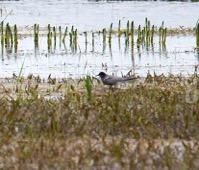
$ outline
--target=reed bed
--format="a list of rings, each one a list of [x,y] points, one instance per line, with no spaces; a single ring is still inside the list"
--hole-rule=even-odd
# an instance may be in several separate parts
[[[189,77],[176,76],[172,75],[167,76],[161,75],[149,75],[144,79],[138,78],[137,82],[131,83],[125,86],[110,89],[103,86],[97,79],[88,76],[80,80],[60,80],[54,79],[49,76],[47,82],[43,82],[39,77],[29,76],[28,79],[20,78],[20,82],[13,80],[12,85],[6,84],[6,80],[0,87],[1,94],[0,101],[0,124],[1,128],[0,135],[0,165],[2,169],[11,169],[15,168],[22,169],[76,169],[80,168],[87,169],[161,169],[198,169],[199,153],[198,133],[199,127],[199,79],[196,68],[195,74]]]
[[[198,49],[199,38],[198,37],[198,22],[196,28],[190,29],[183,28],[177,29],[169,29],[164,26],[164,22],[161,23],[163,24],[159,27],[151,24],[150,19],[149,21],[146,17],[144,26],[138,25],[136,29],[134,21],[127,21],[126,28],[122,28],[121,20],[119,20],[118,25],[116,30],[114,27],[112,22],[109,28],[104,28],[99,31],[88,31],[81,33],[73,25],[70,29],[67,25],[63,33],[61,26],[57,27],[48,24],[47,29],[47,34],[45,28],[41,28],[38,24],[34,24],[33,28],[33,32],[34,42],[35,49],[37,49],[39,45],[39,36],[47,36],[47,48],[49,53],[53,52],[56,48],[57,44],[57,38],[59,41],[59,47],[61,48],[62,44],[65,48],[67,42],[69,42],[71,51],[75,53],[79,50],[80,53],[81,51],[78,40],[78,36],[85,36],[85,46],[87,47],[88,43],[92,45],[92,52],[96,51],[95,50],[95,43],[100,43],[95,41],[95,35],[102,36],[102,44],[104,50],[107,43],[111,49],[112,37],[118,36],[119,42],[122,36],[125,40],[125,46],[127,47],[131,44],[134,48],[135,44],[138,49],[142,46],[149,47],[153,47],[154,43],[154,37],[159,37],[159,44],[160,48],[166,48],[166,41],[168,36],[176,35],[181,34],[188,34],[196,32],[196,48]],[[16,24],[13,28],[7,22],[6,26],[3,21],[1,24],[1,47],[8,49],[16,49],[14,50],[16,53],[20,37],[23,37],[23,33],[19,33],[18,29]],[[25,37],[29,35],[24,34]]]

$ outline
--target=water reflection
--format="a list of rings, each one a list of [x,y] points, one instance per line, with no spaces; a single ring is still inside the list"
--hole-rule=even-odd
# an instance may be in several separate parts
[[[94,73],[104,69],[112,72],[128,72],[130,69],[133,73],[137,73],[144,75],[150,70],[157,72],[164,73],[172,72],[176,73],[183,72],[190,73],[193,71],[193,67],[199,63],[197,56],[196,58],[197,48],[194,52],[193,48],[195,45],[195,37],[191,36],[178,37],[178,36],[167,37],[165,40],[163,34],[157,35],[149,34],[147,30],[153,32],[149,27],[142,29],[140,27],[139,31],[134,34],[133,29],[129,29],[119,34],[115,33],[112,29],[108,30],[104,29],[99,32],[89,32],[77,33],[77,29],[71,27],[70,31],[66,33],[60,33],[62,32],[60,28],[48,26],[48,34],[39,34],[38,37],[36,31],[33,35],[25,36],[17,40],[17,43],[12,43],[12,39],[6,40],[1,38],[1,56],[0,71],[5,75],[13,73],[17,73],[21,64],[24,63],[22,59],[26,58],[24,66],[27,73],[39,74],[44,77],[51,73],[61,77],[72,76],[78,76]]]
[[[44,77],[52,73],[52,75],[56,75],[61,77],[70,75],[76,77],[90,73],[94,73],[103,69],[112,72],[118,71],[127,72],[132,69],[132,73],[144,75],[150,70],[162,73],[167,73],[171,71],[175,71],[175,73],[184,72],[189,73],[193,71],[193,67],[199,63],[196,49],[194,52],[193,48],[195,45],[195,38],[191,36],[183,37],[168,37],[166,43],[160,43],[159,37],[155,36],[152,43],[147,43],[147,41],[137,44],[137,34],[133,38],[124,34],[118,36],[113,34],[111,40],[103,31],[99,33],[91,32],[86,32],[82,34],[78,34],[77,39],[73,38],[77,35],[68,34],[64,41],[57,33],[57,38],[56,38],[50,34],[53,38],[49,40],[49,36],[40,36],[38,43],[35,44],[34,37],[26,37],[18,41],[20,45],[14,46],[5,46],[5,42],[1,43],[1,58],[3,62],[0,63],[0,72],[2,69],[4,74],[17,73],[19,66],[23,62],[22,58],[26,57],[24,68],[25,72],[24,74],[28,73],[39,74]],[[15,56],[15,61],[10,57]]]

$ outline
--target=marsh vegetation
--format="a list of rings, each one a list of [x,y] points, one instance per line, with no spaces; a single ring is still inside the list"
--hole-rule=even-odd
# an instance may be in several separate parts
[[[143,169],[149,167],[157,169],[163,168],[176,169],[174,168],[198,169],[198,151],[199,109],[199,79],[197,73],[192,76],[187,78],[180,76],[148,75],[146,79],[140,78],[136,82],[117,88],[110,89],[103,86],[94,78],[90,77],[80,80],[59,80],[49,77],[48,81],[41,80],[40,78],[31,76],[27,79],[22,78],[4,79],[4,84],[1,82],[0,119],[1,130],[0,134],[1,162],[0,166],[3,168],[36,169],[40,168],[45,169],[49,169],[53,168],[58,169],[67,168],[71,169],[84,168],[90,168],[99,169],[108,168],[112,169],[116,168],[135,169],[139,168]]]
[[[0,58],[0,169],[117,169],[199,169],[199,79],[198,75],[199,47],[199,23],[197,19],[198,3],[184,2],[185,3],[173,2],[91,1],[78,0],[74,1],[32,1],[2,2],[0,9]],[[113,87],[104,86],[96,76],[101,71],[120,76],[133,76],[138,78],[133,81]],[[158,14],[164,10],[165,22]],[[183,15],[185,8],[190,15]],[[150,15],[150,19],[144,17]]]

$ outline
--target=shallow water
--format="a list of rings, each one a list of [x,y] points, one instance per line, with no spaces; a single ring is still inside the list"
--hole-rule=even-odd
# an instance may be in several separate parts
[[[45,26],[48,24],[57,25],[73,25],[82,31],[82,30],[86,31],[91,30],[97,30],[109,26],[112,21],[116,27],[119,19],[121,19],[125,25],[127,20],[134,20],[136,24],[144,24],[144,18],[148,17],[154,25],[161,25],[161,22],[164,21],[167,27],[180,27],[178,26],[193,27],[198,20],[199,3],[183,2],[154,2],[140,1],[106,2],[102,1],[98,2],[83,0],[66,0],[48,0],[44,1],[40,0],[23,0],[19,1],[5,1],[1,2],[2,9],[6,9],[5,13],[7,13],[12,10],[13,10],[12,14],[6,20],[11,23],[23,26],[32,25],[35,23],[39,23],[40,25]]]
[[[99,71],[104,70],[113,73],[120,74],[121,72],[126,73],[130,70],[141,76],[145,76],[148,71],[155,72],[159,74],[164,73],[170,73],[174,74],[185,73],[183,74],[193,73],[195,64],[196,66],[199,62],[199,58],[194,50],[195,37],[191,36],[181,37],[176,36],[167,38],[166,49],[160,46],[157,37],[155,40],[154,46],[147,49],[145,46],[141,46],[138,50],[136,45],[132,47],[130,43],[127,47],[125,44],[125,40],[122,36],[119,43],[117,35],[113,37],[111,47],[108,43],[104,48],[100,35],[95,35],[95,42],[93,47],[92,44],[85,45],[83,36],[79,36],[79,46],[76,52],[73,52],[68,42],[64,46],[63,42],[60,47],[58,41],[55,49],[54,45],[49,53],[46,41],[47,41],[46,37],[40,38],[39,44],[40,44],[38,49],[34,50],[33,38],[29,37],[23,39],[20,42],[17,53],[8,53],[4,48],[4,53],[0,63],[1,67],[0,68],[1,76],[11,76],[13,73],[18,74],[24,61],[23,71],[23,75],[27,76],[30,73],[46,77],[50,74],[54,77],[76,77],[83,76],[87,74],[92,75],[96,75]]]
[[[20,40],[17,53],[10,53],[5,50],[1,54],[0,69],[1,77],[10,76],[14,73],[18,75],[23,64],[23,75],[25,76],[31,73],[40,75],[42,77],[47,77],[50,73],[54,77],[80,77],[87,74],[91,75],[95,75],[102,70],[120,75],[121,72],[126,73],[130,70],[141,76],[145,76],[148,71],[155,72],[159,74],[163,73],[168,74],[168,73],[177,74],[182,73],[186,75],[193,73],[195,65],[199,65],[199,60],[198,55],[194,52],[195,42],[195,37],[191,36],[176,36],[167,38],[166,49],[160,49],[157,37],[153,48],[141,47],[140,52],[135,45],[133,49],[130,43],[127,47],[123,37],[119,45],[117,37],[113,37],[111,47],[107,44],[103,50],[102,37],[95,35],[95,44],[93,48],[90,40],[86,50],[83,36],[78,36],[78,50],[74,54],[67,41],[65,48],[62,43],[60,48],[58,40],[56,47],[49,52],[47,46],[46,37],[39,38],[39,48],[35,51],[32,37],[25,37]],[[73,25],[77,28],[79,32],[93,30],[100,30],[105,27],[109,27],[112,22],[115,29],[120,18],[124,28],[127,20],[134,20],[136,25],[144,23],[145,16],[151,20],[152,24],[161,25],[162,21],[165,21],[165,26],[170,27],[177,27],[181,26],[188,27],[194,27],[199,16],[199,3],[181,2],[148,2],[144,1],[138,2],[134,1],[118,2],[97,2],[82,0],[71,1],[71,0],[63,1],[65,0],[32,1],[24,0],[22,1],[5,1],[1,2],[2,14],[1,20],[12,10],[12,13],[6,19],[6,21],[22,27],[31,26],[35,23],[39,23],[41,27],[49,24],[59,26],[69,26]]]

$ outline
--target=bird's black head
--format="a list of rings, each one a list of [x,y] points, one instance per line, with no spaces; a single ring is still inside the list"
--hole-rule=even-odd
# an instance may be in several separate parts
[[[101,72],[97,75],[101,77],[99,78],[104,78],[106,75],[106,73],[102,72]]]

